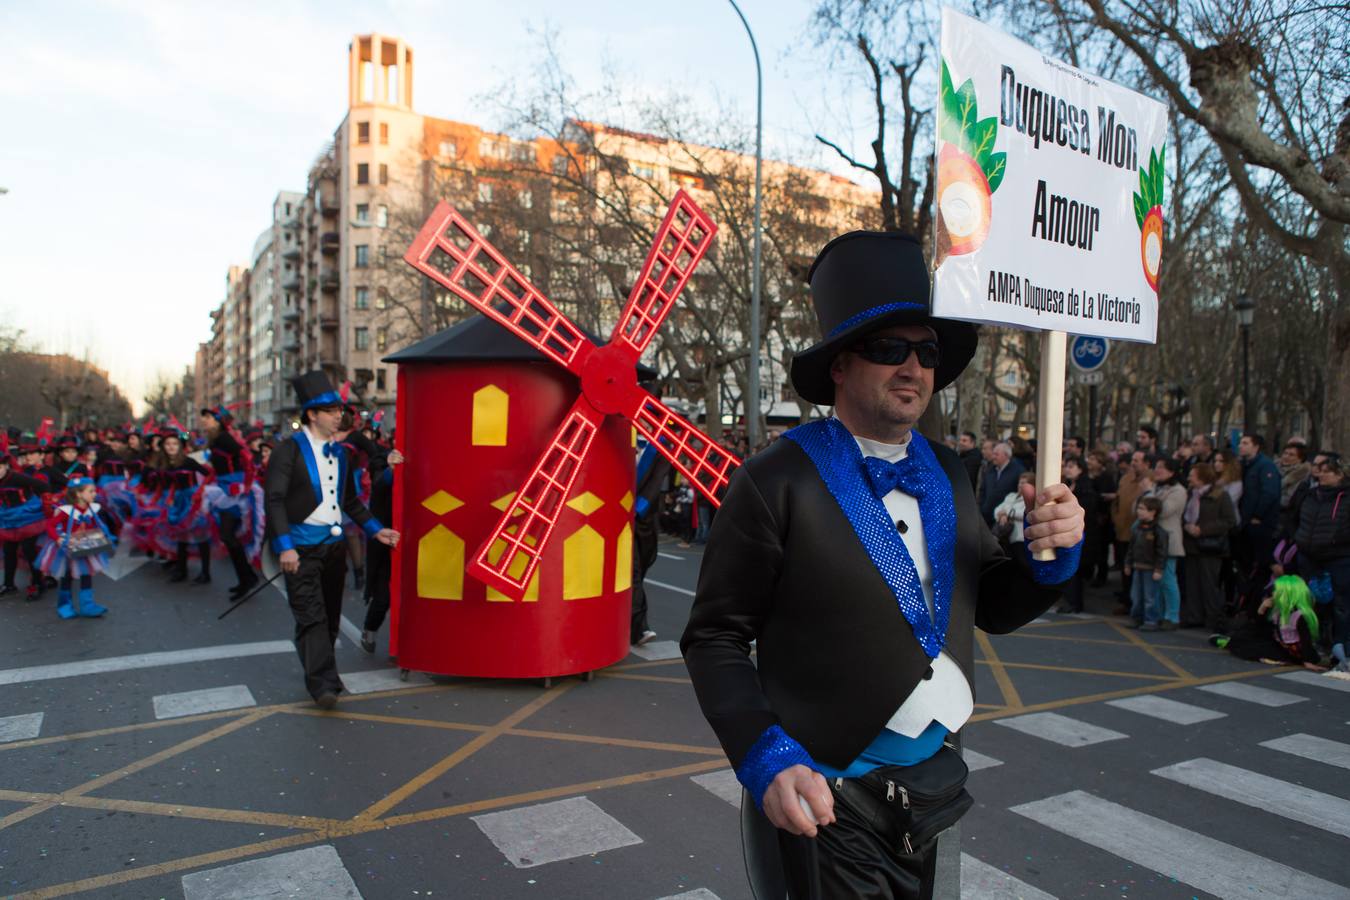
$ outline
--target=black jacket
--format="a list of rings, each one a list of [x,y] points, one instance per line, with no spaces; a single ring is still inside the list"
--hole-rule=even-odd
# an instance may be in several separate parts
[[[983,462],[982,454],[980,448],[976,447],[958,452],[960,459],[967,470],[972,488],[977,486],[980,472]]]
[[[921,679],[930,664],[891,591],[806,453],[793,440],[781,439],[745,463],[732,480],[709,537],[691,616],[680,644],[703,712],[735,767],[766,729],[777,723],[816,759],[839,768],[847,766],[878,734]],[[1036,585],[1023,567],[1006,557],[980,516],[965,467],[950,448],[931,446],[951,482],[958,528],[952,605],[945,647],[973,686],[973,626],[994,633],[1008,633],[1039,615],[1059,598],[1059,589]],[[758,669],[749,657],[750,641],[757,640]]]
[[[1350,556],[1350,485],[1344,483],[1336,487],[1317,486],[1303,500],[1299,511],[1300,517],[1294,540],[1300,551],[1318,562]]]
[[[1018,459],[1012,457],[1002,473],[998,474],[992,463],[986,471],[979,511],[986,524],[993,524],[994,511],[1007,495],[1017,490],[1018,478],[1026,468]]]
[[[278,553],[291,548],[291,525],[301,523],[313,513],[322,499],[321,493],[316,494],[299,442],[307,439],[303,431],[297,431],[291,439],[281,441],[270,456],[264,489],[266,520],[266,537]],[[344,450],[337,444],[339,456],[339,505],[344,513],[369,533],[380,524],[360,500],[355,489],[352,468]]]

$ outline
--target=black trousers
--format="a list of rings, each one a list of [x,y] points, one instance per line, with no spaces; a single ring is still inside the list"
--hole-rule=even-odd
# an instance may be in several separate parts
[[[37,568],[36,562],[38,554],[37,549],[37,537],[33,536],[19,541],[6,541],[3,545],[4,586],[15,587],[15,579],[17,571],[19,551],[22,550],[23,556],[29,566],[31,583],[40,583],[42,575]]]
[[[840,898],[861,898],[865,900],[932,900],[936,866],[936,840],[907,854],[901,845],[903,835],[883,804],[865,802],[859,792],[861,788],[837,790],[833,779],[828,779],[834,798],[835,823],[817,829],[817,837],[809,838],[778,830],[778,839],[790,900],[836,900]]]
[[[390,604],[391,551],[389,547],[381,542],[372,539],[368,544],[366,557],[366,583],[365,592],[369,603],[363,627],[365,631],[376,632],[381,628],[387,615]]]
[[[298,573],[284,575],[289,604],[295,621],[294,642],[304,671],[306,688],[314,699],[325,693],[341,693],[343,687],[337,670],[334,647],[339,632],[346,568],[346,543],[339,540],[329,544],[296,548],[300,556]]]
[[[240,517],[234,513],[221,511],[219,515],[219,529],[222,542],[226,548],[239,584],[244,584],[254,579],[253,569],[237,535],[237,530],[240,524]]]

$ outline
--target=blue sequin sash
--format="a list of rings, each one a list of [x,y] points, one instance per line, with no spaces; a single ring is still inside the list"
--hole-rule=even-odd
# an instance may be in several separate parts
[[[918,499],[933,582],[933,616],[929,612],[914,563],[881,499],[873,492],[856,439],[833,417],[796,427],[782,435],[798,444],[813,462],[827,488],[840,507],[872,561],[892,591],[918,642],[930,658],[936,658],[943,648],[950,617],[956,537],[956,514],[950,481],[927,441],[916,431],[912,431],[907,456],[914,459],[905,480],[915,479],[918,490],[905,491]]]

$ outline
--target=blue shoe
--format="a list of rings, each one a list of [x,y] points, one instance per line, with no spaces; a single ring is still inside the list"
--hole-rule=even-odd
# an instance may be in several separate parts
[[[103,615],[107,612],[106,608],[94,602],[92,589],[80,589],[78,596],[78,614],[83,617],[99,617]]]
[[[60,589],[58,593],[58,600],[57,611],[59,616],[64,619],[71,619],[79,615],[72,605],[72,592],[68,589]]]

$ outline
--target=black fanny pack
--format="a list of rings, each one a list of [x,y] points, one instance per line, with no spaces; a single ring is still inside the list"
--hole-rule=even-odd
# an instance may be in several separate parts
[[[950,744],[944,744],[934,756],[913,766],[881,767],[858,778],[834,778],[829,782],[836,795],[869,817],[877,830],[893,842],[896,851],[912,854],[919,851],[959,820],[973,804],[973,798],[964,788],[970,770],[959,754]]]

